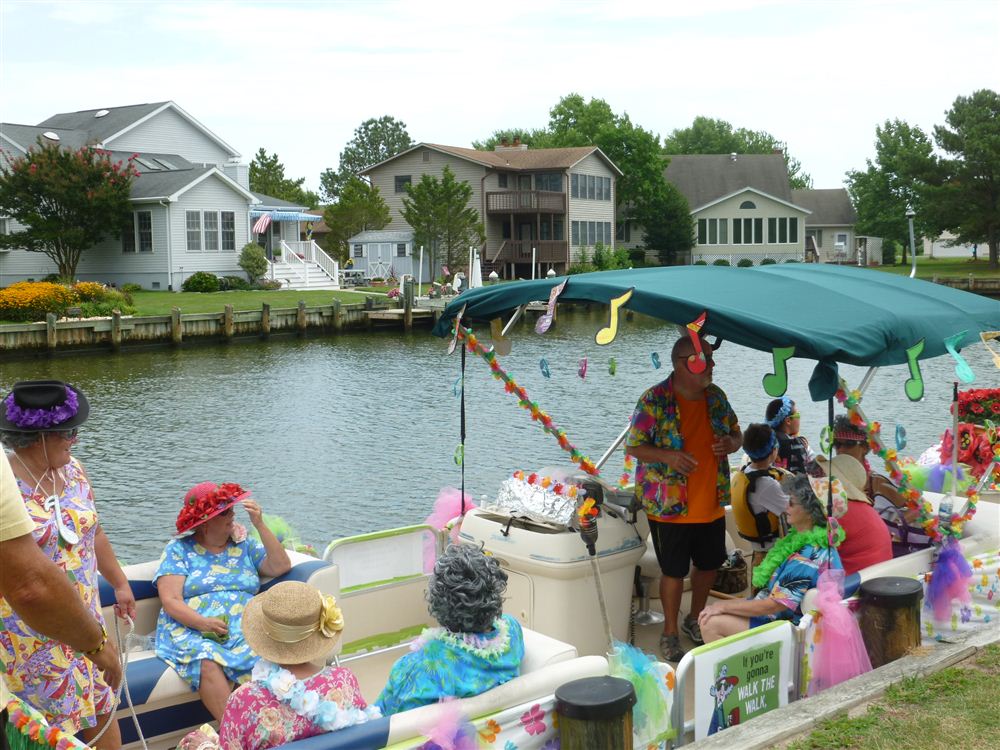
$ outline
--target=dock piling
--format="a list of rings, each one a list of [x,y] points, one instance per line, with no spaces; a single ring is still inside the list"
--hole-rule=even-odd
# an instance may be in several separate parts
[[[260,330],[262,337],[268,337],[270,334],[271,325],[270,316],[270,303],[263,303],[262,306],[261,329]]]
[[[183,337],[183,329],[181,319],[181,313],[179,307],[173,307],[171,311],[171,339],[173,344],[178,345],[182,343]]]
[[[117,351],[121,348],[122,339],[121,316],[121,312],[116,309],[112,311],[111,322],[111,344],[113,349]]]
[[[233,305],[228,304],[224,306],[223,321],[223,330],[225,339],[229,341],[233,338],[234,330],[233,309]]]
[[[303,301],[299,301],[297,308],[296,319],[296,323],[299,335],[305,335],[307,326],[306,309],[306,303]]]
[[[46,345],[49,350],[54,350],[57,346],[56,318],[55,314],[50,312],[46,314]]]

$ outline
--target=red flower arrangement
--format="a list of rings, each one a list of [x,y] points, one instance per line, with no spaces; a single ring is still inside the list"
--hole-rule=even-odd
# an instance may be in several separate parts
[[[178,535],[189,532],[202,523],[224,512],[247,497],[251,494],[236,483],[224,483],[218,486],[211,482],[202,482],[190,489],[184,499],[184,504],[176,520],[176,527]]]
[[[958,407],[958,413],[960,421],[976,424],[984,427],[987,420],[1000,419],[1000,387],[991,389],[973,389],[959,392]]]

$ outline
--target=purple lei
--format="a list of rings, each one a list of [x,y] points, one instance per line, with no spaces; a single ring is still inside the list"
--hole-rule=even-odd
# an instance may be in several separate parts
[[[6,418],[17,427],[24,429],[43,429],[61,424],[76,415],[78,411],[78,400],[76,392],[67,385],[66,390],[66,399],[63,404],[46,409],[22,408],[16,404],[13,392],[3,401],[6,406]]]

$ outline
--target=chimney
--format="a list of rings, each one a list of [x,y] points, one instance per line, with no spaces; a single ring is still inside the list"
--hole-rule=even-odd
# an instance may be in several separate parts
[[[780,147],[775,146],[772,150],[772,154],[784,156],[784,150]]]
[[[729,156],[731,162],[736,162],[737,160],[737,154],[736,152],[732,152]]]
[[[521,145],[521,141],[519,136],[514,136],[512,147],[517,148]]]
[[[509,146],[509,142],[507,138],[508,137],[502,137],[500,144],[503,147],[507,147]]]

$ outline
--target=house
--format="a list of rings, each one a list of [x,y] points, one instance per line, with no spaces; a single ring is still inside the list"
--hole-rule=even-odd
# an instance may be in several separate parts
[[[196,271],[245,277],[238,264],[241,249],[254,238],[252,228],[261,215],[267,214],[266,230],[260,238],[267,248],[291,247],[296,257],[287,268],[272,266],[271,274],[284,277],[291,286],[301,285],[303,268],[312,269],[313,281],[336,286],[335,264],[315,257],[311,246],[301,247],[298,230],[304,208],[249,191],[249,169],[235,149],[176,104],[170,101],[57,114],[36,125],[0,123],[0,148],[14,156],[26,154],[39,140],[75,150],[84,146],[109,150],[114,160],[133,158],[140,176],[133,180],[131,195],[133,213],[125,228],[113,228],[100,244],[83,252],[77,270],[77,278],[115,284],[136,283],[147,289],[179,290],[183,280]],[[0,253],[0,286],[27,279],[41,279],[57,270],[44,254],[15,249]],[[9,220],[0,220],[0,231],[14,229]]]
[[[622,172],[595,146],[552,149],[531,149],[515,140],[514,145],[500,144],[492,152],[423,142],[362,172],[379,190],[390,209],[391,223],[377,232],[364,232],[350,239],[354,268],[398,270],[399,259],[419,257],[419,248],[413,248],[412,230],[401,217],[407,185],[418,182],[425,173],[440,178],[446,166],[472,189],[470,203],[484,222],[486,240],[481,250],[484,274],[494,270],[506,278],[531,277],[533,257],[537,276],[552,269],[561,274],[587,249],[599,243],[611,245],[615,236],[615,205],[616,183]]]
[[[692,251],[692,261],[712,262],[721,259],[735,265],[744,257],[758,263],[767,257],[776,261],[803,259],[805,244],[805,222],[811,211],[793,201],[784,157],[780,154],[672,155],[664,176],[687,198],[695,224],[695,245]]]
[[[812,249],[816,252],[820,261],[857,263],[859,248],[867,248],[868,242],[856,236],[855,227],[857,216],[846,189],[841,188],[833,189],[800,189],[791,191],[793,202],[811,211],[805,222],[806,237]],[[880,254],[871,260],[880,261]]]

